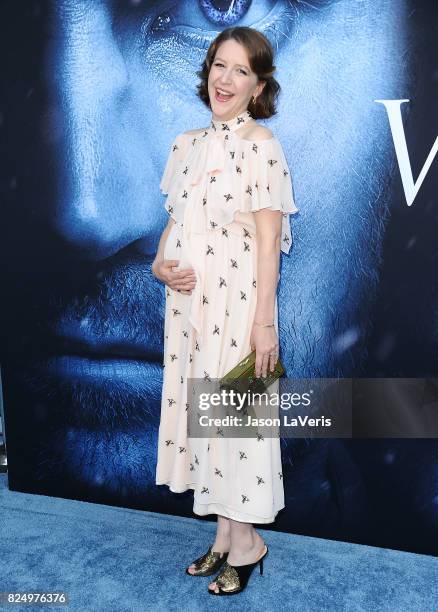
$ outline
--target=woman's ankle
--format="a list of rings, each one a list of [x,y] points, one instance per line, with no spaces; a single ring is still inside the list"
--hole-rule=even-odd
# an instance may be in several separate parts
[[[216,533],[220,535],[221,536],[230,536],[231,534],[231,524],[229,519],[225,517],[219,516],[218,515]]]
[[[240,532],[237,534],[234,532],[231,539],[231,548],[236,551],[243,553],[248,552],[254,549],[258,549],[264,544],[264,540],[262,536],[254,529],[247,532]]]
[[[229,519],[225,517],[218,516],[216,535],[215,540],[213,544],[213,551],[222,552],[228,552],[230,548],[231,542],[231,528]]]

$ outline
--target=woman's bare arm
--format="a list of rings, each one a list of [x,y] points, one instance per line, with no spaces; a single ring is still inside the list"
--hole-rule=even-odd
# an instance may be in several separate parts
[[[277,289],[279,272],[281,231],[282,215],[280,211],[274,211],[267,209],[263,209],[255,213],[257,237],[258,262],[257,263],[258,274],[257,287],[257,303],[255,315],[255,321],[262,323],[272,323],[274,318],[275,298]]]
[[[272,371],[278,358],[271,356],[275,353],[278,357],[278,338],[274,327],[260,327],[265,324],[273,324],[275,312],[275,300],[279,277],[280,249],[282,218],[282,211],[274,211],[267,209],[263,209],[254,213],[257,236],[257,303],[251,337],[252,348],[256,350],[256,365],[255,370],[256,376],[267,376],[268,365]]]
[[[173,225],[175,224],[175,220],[170,216],[168,222],[161,235],[156,255],[153,263],[152,264],[152,272],[155,276],[155,272],[154,268],[156,268],[158,264],[164,260],[164,250],[166,241],[169,234]]]

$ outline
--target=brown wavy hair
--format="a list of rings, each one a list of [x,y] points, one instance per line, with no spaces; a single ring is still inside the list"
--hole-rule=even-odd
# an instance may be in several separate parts
[[[226,28],[217,36],[211,44],[204,59],[201,70],[196,72],[201,81],[197,86],[197,95],[207,107],[211,110],[208,88],[208,76],[218,48],[226,40],[233,39],[246,48],[251,70],[257,75],[259,81],[265,82],[262,92],[257,96],[255,104],[252,97],[248,106],[248,110],[254,119],[270,118],[277,113],[276,104],[281,88],[277,80],[273,77],[276,67],[273,63],[274,54],[272,46],[268,39],[256,29],[244,26]]]

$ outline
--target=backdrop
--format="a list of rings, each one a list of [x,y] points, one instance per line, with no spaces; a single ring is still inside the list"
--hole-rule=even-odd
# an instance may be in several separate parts
[[[233,24],[250,25],[266,34],[276,50],[276,77],[282,87],[277,115],[265,123],[281,141],[290,167],[299,214],[293,216],[293,248],[282,260],[279,292],[281,355],[289,377],[433,377],[437,375],[438,313],[436,226],[438,94],[436,2],[421,0],[284,0],[247,2],[107,0],[12,1],[1,2],[1,54],[5,84],[1,100],[1,247],[2,251],[1,358],[10,488],[20,490],[192,517],[192,491],[176,495],[154,484],[162,375],[164,287],[153,278],[150,268],[167,216],[158,186],[171,142],[179,132],[208,125],[211,115],[196,96],[197,74],[210,42],[219,31]],[[272,529],[436,554],[438,550],[438,442],[426,437],[300,438],[282,440],[286,503]]]

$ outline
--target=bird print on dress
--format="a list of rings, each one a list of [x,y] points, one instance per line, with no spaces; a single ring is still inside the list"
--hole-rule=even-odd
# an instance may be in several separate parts
[[[168,197],[165,208],[176,222],[171,228],[165,247],[166,258],[183,260],[183,267],[194,267],[196,274],[196,284],[190,295],[165,287],[166,309],[163,390],[157,464],[157,484],[169,484],[175,492],[194,488],[194,512],[201,514],[217,513],[217,503],[226,516],[256,523],[273,521],[276,513],[284,504],[279,436],[264,438],[258,430],[252,437],[230,438],[225,427],[215,427],[208,437],[190,438],[189,411],[192,403],[188,381],[193,378],[211,382],[227,372],[250,351],[248,338],[257,295],[256,238],[253,211],[270,205],[283,211],[282,251],[287,247],[290,202],[287,190],[288,173],[277,141],[246,141],[234,132],[252,118],[249,112],[226,122],[212,121],[210,127],[189,136],[182,134],[171,148],[168,171],[162,182]],[[212,136],[219,144],[211,161],[200,158],[200,153],[213,144]],[[240,415],[246,417],[249,411],[243,405]],[[243,206],[239,220],[232,217]],[[227,467],[231,465],[236,467],[231,475]],[[204,333],[198,334],[195,322]],[[231,483],[242,483],[235,487]]]
[[[202,137],[192,138],[192,144],[193,156],[188,156],[186,151],[175,143],[183,143],[186,137],[185,133],[178,136],[169,156],[160,186],[164,192],[175,199],[174,194],[170,194],[172,171],[177,168],[180,159],[182,168],[190,167],[186,175],[186,182],[182,198],[187,198],[188,187],[192,193],[200,183],[200,178],[204,173],[196,155],[204,154],[207,150],[201,150],[216,132],[224,133],[224,143],[229,141],[234,144],[239,144],[238,151],[235,146],[230,147],[226,144],[223,154],[228,153],[231,164],[239,151],[241,159],[245,159],[245,149],[250,150],[255,158],[262,158],[271,172],[274,172],[273,168],[278,166],[279,170],[271,176],[281,177],[287,182],[278,186],[272,205],[277,209],[284,207],[287,215],[298,211],[293,199],[290,175],[281,145],[275,137],[264,140],[252,140],[237,136],[231,139],[231,135],[239,129],[243,123],[253,121],[250,112],[246,111],[238,117],[224,124],[228,128],[222,131],[222,123],[212,120],[209,129],[203,129]],[[211,184],[216,183],[221,174],[225,176],[224,167],[219,163],[217,170],[213,176],[211,170],[207,170]],[[177,206],[174,219],[182,221],[183,207]],[[242,165],[237,165],[242,176],[247,173],[246,166],[244,173]],[[283,243],[285,252],[290,248],[291,239],[288,243]],[[264,186],[268,192],[272,189],[270,181],[268,186]],[[251,183],[247,187],[248,195],[251,195]],[[203,205],[207,204],[207,199],[203,193]],[[190,181],[189,174],[194,174],[195,179]],[[258,206],[252,206],[249,210],[256,210]],[[219,227],[224,225],[213,219]],[[285,228],[289,219],[284,218]],[[258,189],[259,185],[257,180],[254,188]],[[219,145],[219,141],[212,141],[215,145]],[[280,193],[285,196],[279,198]],[[234,199],[235,194],[230,192]],[[275,151],[276,155],[272,155]]]

